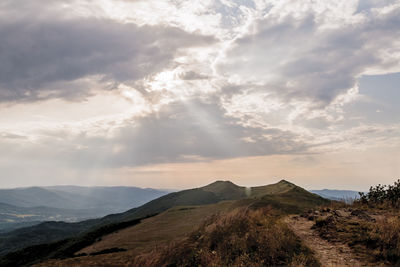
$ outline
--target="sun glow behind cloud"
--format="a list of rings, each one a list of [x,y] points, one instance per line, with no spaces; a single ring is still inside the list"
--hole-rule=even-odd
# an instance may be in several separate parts
[[[345,185],[354,186],[364,177],[368,177],[361,187],[374,183],[372,175],[379,176],[376,172],[353,171],[346,163],[341,167],[340,158],[358,157],[364,158],[351,168],[384,170],[380,181],[394,179],[400,170],[389,167],[399,161],[400,131],[399,111],[392,99],[399,99],[400,65],[400,1],[291,1],[258,0],[248,1],[209,0],[205,1],[124,1],[55,1],[45,6],[37,2],[18,1],[3,1],[0,13],[0,31],[5,41],[0,53],[3,62],[0,68],[0,149],[0,167],[4,172],[3,186],[34,184],[82,183],[89,184],[122,184],[175,187],[199,185],[223,176],[243,184],[268,183],[277,176],[288,176],[303,185],[326,184],[337,174]],[[376,74],[380,82],[372,87],[362,81]],[[26,166],[27,172],[20,171],[18,165]],[[64,174],[54,179],[56,172]],[[78,177],[89,177],[84,182]],[[380,160],[381,155],[390,160]]]

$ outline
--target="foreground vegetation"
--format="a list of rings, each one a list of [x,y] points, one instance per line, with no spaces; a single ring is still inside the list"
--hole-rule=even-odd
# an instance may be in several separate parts
[[[400,208],[400,178],[392,185],[382,185],[380,184],[376,186],[370,187],[369,192],[365,193],[360,192],[360,198],[357,202],[361,204],[367,205],[371,207],[385,207]]]
[[[385,186],[381,185],[371,187],[368,193],[360,193],[360,198],[350,205],[343,204],[332,207],[327,211],[326,209],[320,210],[308,215],[310,218],[315,220],[315,224],[314,228],[320,233],[320,236],[332,242],[341,242],[349,245],[355,254],[375,264],[385,264],[393,266],[400,266],[400,212],[399,207],[400,201],[400,181],[398,180],[392,185]]]
[[[355,254],[372,262],[381,262],[393,265],[400,266],[400,223],[399,214],[387,213],[380,211],[378,213],[371,209],[365,210],[359,207],[353,208],[346,209],[351,215],[342,217],[338,217],[333,215],[322,217],[316,219],[315,228],[319,231],[320,236],[332,242],[339,242],[348,244]]]
[[[138,256],[134,261],[133,266],[319,266],[318,261],[314,257],[311,251],[300,242],[290,229],[275,216],[266,210],[253,210],[241,208],[223,216],[217,215],[209,217],[197,230],[193,232],[184,240],[153,251],[144,256]]]

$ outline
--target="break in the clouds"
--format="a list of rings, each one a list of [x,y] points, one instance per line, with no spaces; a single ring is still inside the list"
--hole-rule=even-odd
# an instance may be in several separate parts
[[[35,1],[3,1],[0,6],[0,150],[1,185],[50,184],[61,183],[114,184],[123,183],[153,185],[148,175],[178,164],[187,165],[187,175],[192,165],[201,162],[214,169],[218,162],[235,159],[248,164],[253,157],[273,162],[275,158],[285,156],[295,165],[307,158],[307,164],[324,158],[315,168],[330,164],[341,157],[360,151],[375,154],[389,154],[398,159],[395,149],[400,147],[400,115],[396,99],[400,99],[400,1],[282,1],[266,0],[238,1],[218,0],[196,1],[107,1],[60,1],[44,2]],[[394,179],[400,170],[395,167],[384,171],[377,181]],[[286,164],[274,165],[274,174],[288,175]],[[247,176],[260,182],[271,177],[255,176],[254,168],[249,168]],[[365,172],[353,172],[354,180],[361,179]],[[180,187],[178,182],[171,179],[170,186]],[[199,174],[198,179],[212,179],[218,177],[205,177]],[[141,168],[151,168],[145,176]],[[382,164],[377,162],[376,168],[382,168]],[[108,173],[102,181],[101,173]],[[84,181],[84,177],[97,177]],[[319,179],[331,177],[332,173]]]

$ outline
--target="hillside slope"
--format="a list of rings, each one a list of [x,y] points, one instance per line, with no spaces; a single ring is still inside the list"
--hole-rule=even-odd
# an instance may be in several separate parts
[[[325,199],[318,195],[313,194],[302,188],[288,182],[284,181],[279,184],[279,186],[284,186],[285,189],[281,191],[275,191],[274,193],[266,194],[258,199],[253,205],[257,207],[270,206],[285,213],[299,213],[311,208],[322,205],[328,205],[330,202],[330,200]]]
[[[152,218],[146,219],[139,224],[123,230],[119,230],[115,240],[119,241],[115,243],[108,243],[104,249],[113,251],[122,244],[131,242],[132,238],[135,234],[136,230],[142,227],[147,228],[146,223],[151,220],[153,225],[157,225],[156,230],[160,232],[167,232],[177,226],[176,219],[179,221],[192,221],[189,227],[177,227],[182,234],[187,234],[189,230],[198,225],[207,215],[211,215],[220,209],[211,207],[220,207],[220,204],[214,203],[229,203],[227,210],[231,210],[237,207],[246,206],[256,209],[264,207],[271,207],[281,212],[298,212],[306,208],[330,202],[289,182],[283,180],[275,184],[267,186],[247,188],[238,186],[228,181],[218,181],[204,187],[187,190],[169,194],[154,200],[140,207],[132,209],[126,212],[107,216],[101,219],[91,221],[90,225],[80,224],[87,229],[95,229],[101,226],[106,226],[111,223],[116,224],[116,223],[127,222],[155,214],[160,214]],[[160,244],[160,240],[157,235],[153,236],[146,234],[141,237],[153,244]],[[15,258],[29,258],[23,250],[12,256]],[[166,220],[165,214],[171,215],[170,210],[174,211],[175,219],[171,219]],[[123,247],[122,250],[129,250],[125,253],[132,253],[132,247]],[[79,248],[72,241],[68,241],[71,247]],[[28,250],[30,254],[36,249],[43,249],[33,247]],[[100,240],[111,240],[107,236],[103,236]],[[172,241],[165,237],[164,241]],[[174,233],[174,237],[181,236]],[[132,233],[130,234],[121,234],[119,233]],[[33,228],[32,232],[37,232]],[[76,235],[76,230],[72,235]]]
[[[50,228],[48,227],[49,223],[43,223],[26,228],[18,229],[5,234],[0,234],[0,256],[19,249],[29,246],[52,242],[65,238],[68,238],[93,228],[103,226],[107,224],[133,220],[160,213],[174,206],[203,205],[216,203],[229,197],[224,194],[217,194],[210,191],[214,188],[214,184],[210,184],[207,192],[201,188],[192,189],[171,193],[149,202],[137,208],[134,208],[122,213],[109,215],[102,218],[68,224],[59,222],[53,222]],[[29,233],[28,238],[23,238],[25,233]],[[235,187],[240,188],[236,184]],[[47,234],[43,234],[45,231]]]
[[[196,212],[174,208],[169,210],[159,217],[152,218],[140,224],[106,236],[100,241],[81,251],[91,254],[87,256],[82,256],[61,260],[50,260],[34,266],[43,267],[55,266],[59,267],[80,266],[218,266],[320,266],[311,251],[307,249],[297,237],[275,216],[262,209],[255,210],[244,207],[228,211],[235,200],[196,208]],[[206,216],[212,209],[216,209],[220,212],[212,216]],[[170,228],[164,227],[162,219],[166,219]],[[180,215],[186,215],[184,220],[179,220]],[[167,232],[171,227],[172,233]],[[178,228],[183,228],[184,233]],[[194,221],[195,217],[200,218]]]
[[[143,242],[138,244],[136,240],[141,240],[152,241],[144,245],[148,248],[155,241],[168,241],[188,233],[200,224],[204,218],[216,213],[224,213],[243,206],[249,207],[253,209],[257,209],[265,207],[273,207],[277,212],[288,213],[296,213],[304,211],[317,206],[330,203],[331,202],[311,193],[289,182],[283,180],[278,183],[266,186],[256,187],[251,188],[252,194],[246,193],[250,197],[246,197],[245,188],[236,185],[228,181],[218,181],[202,188],[201,189],[207,192],[212,192],[222,199],[230,197],[231,200],[220,201],[216,204],[197,206],[183,206],[177,205],[158,215],[144,221],[140,224],[109,235],[104,237],[98,242],[80,251],[88,254],[114,247],[120,247],[129,251],[130,254],[143,246]],[[151,201],[154,203],[166,198],[162,197],[157,201]],[[167,233],[168,238],[164,237],[162,233]],[[144,228],[149,232],[143,231]]]
[[[313,194],[285,180],[282,180],[277,183],[269,185],[249,188],[239,186],[229,181],[217,181],[203,187],[171,193],[149,202],[140,207],[132,209],[120,214],[112,215],[105,217],[104,220],[110,219],[111,221],[120,220],[131,220],[162,212],[172,207],[177,206],[206,205],[220,202],[226,200],[257,199],[265,198],[266,201],[258,203],[261,205],[269,201],[272,203],[283,201],[286,199],[295,199],[291,202],[295,205],[297,200],[307,203],[305,206],[323,204],[327,202],[327,200],[315,194]],[[274,196],[268,198],[267,196]]]

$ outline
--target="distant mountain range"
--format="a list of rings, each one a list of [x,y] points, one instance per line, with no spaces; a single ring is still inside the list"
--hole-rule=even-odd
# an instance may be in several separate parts
[[[317,194],[325,198],[333,200],[338,200],[351,201],[355,199],[359,198],[359,193],[358,191],[346,190],[338,190],[325,189],[321,190],[310,190],[310,192]]]
[[[68,186],[52,186],[50,187],[35,187],[8,189],[0,189],[0,232],[16,229],[21,227],[33,225],[45,221],[59,221],[74,222],[86,219],[101,217],[113,213],[119,213],[141,205],[170,192],[153,189],[145,189],[134,187],[90,187]]]

